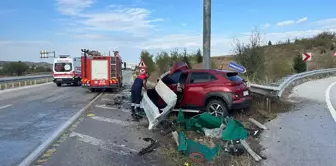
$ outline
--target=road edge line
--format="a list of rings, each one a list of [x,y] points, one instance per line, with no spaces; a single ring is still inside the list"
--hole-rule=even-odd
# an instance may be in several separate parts
[[[20,87],[12,88],[8,89],[0,90],[0,94],[3,93],[12,92],[14,91],[27,89],[31,88],[38,87],[51,84],[54,82],[47,82],[49,83],[44,83],[33,85],[24,86]]]
[[[335,122],[336,122],[336,111],[331,102],[330,95],[331,88],[335,85],[336,85],[336,82],[332,82],[334,83],[330,84],[326,90],[325,95],[325,99],[327,106],[327,107],[329,110]]]
[[[78,112],[74,115],[68,120],[59,128],[45,141],[20,163],[19,166],[28,166],[30,165],[42,155],[55,140],[77,120],[97,99],[101,97],[103,93],[100,93],[84,107]]]

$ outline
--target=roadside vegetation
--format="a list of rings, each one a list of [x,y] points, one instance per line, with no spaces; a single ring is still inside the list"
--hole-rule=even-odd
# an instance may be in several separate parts
[[[30,74],[46,72],[50,72],[52,71],[50,67],[49,66],[37,65],[33,63],[27,63],[19,61],[17,62],[3,62],[0,66],[0,77],[15,76],[21,76]]]
[[[267,84],[274,82],[285,76],[292,74],[306,71],[306,64],[302,59],[302,52],[312,52],[312,61],[308,61],[308,70],[336,67],[336,57],[332,57],[335,51],[335,46],[336,34],[332,32],[323,32],[312,37],[292,40],[280,41],[274,44],[270,41],[264,41],[262,35],[257,30],[253,30],[247,43],[238,40],[234,40],[233,53],[231,55],[211,57],[212,65],[211,63],[212,68],[219,69],[229,69],[228,67],[229,61],[233,60],[247,68],[247,72],[241,75],[247,80],[254,83]],[[144,61],[148,68],[148,70],[151,75],[150,79],[155,80],[161,74],[169,70],[172,64],[177,61],[184,61],[192,68],[202,68],[202,63],[203,59],[201,50],[191,52],[186,49],[182,50],[174,49],[170,51],[163,51],[155,55],[145,50],[142,51],[140,56]]]

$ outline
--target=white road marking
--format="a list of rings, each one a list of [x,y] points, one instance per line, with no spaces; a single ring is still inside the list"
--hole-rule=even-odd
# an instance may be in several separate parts
[[[8,104],[10,105],[0,106],[0,109],[2,109],[12,106],[12,104]]]
[[[331,84],[330,84],[327,89],[325,93],[325,100],[328,108],[335,122],[336,122],[336,111],[332,104],[330,96],[331,87],[332,88],[335,84],[336,86],[336,82],[335,82]]]
[[[90,118],[92,118],[92,119],[105,122],[116,124],[123,126],[130,126],[135,124],[133,123],[124,121],[116,119],[106,118],[104,117],[94,116]]]
[[[126,147],[125,145],[120,145],[110,142],[109,142],[99,139],[86,135],[74,132],[73,132],[68,136],[71,137],[77,137],[77,139],[83,142],[88,143],[92,145],[98,146],[103,149],[111,151],[117,153],[121,155],[132,155],[128,152],[135,152],[137,153],[138,151],[134,149]]]
[[[95,107],[100,108],[114,110],[119,111],[119,110],[126,113],[130,113],[132,111],[122,108],[113,107],[104,105],[95,105]]]

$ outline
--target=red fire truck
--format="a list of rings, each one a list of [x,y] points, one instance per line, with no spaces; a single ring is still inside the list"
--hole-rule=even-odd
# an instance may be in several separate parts
[[[81,58],[82,67],[81,70],[82,77],[81,84],[82,82],[82,87],[87,88],[92,92],[96,91],[98,89],[106,89],[104,90],[118,89],[122,87],[122,60],[119,55],[119,51],[114,51],[114,56],[103,55],[97,51],[92,51],[85,49],[81,49],[84,54]]]

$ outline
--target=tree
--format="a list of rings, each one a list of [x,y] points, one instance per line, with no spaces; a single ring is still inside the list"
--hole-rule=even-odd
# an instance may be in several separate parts
[[[296,72],[298,73],[305,72],[306,70],[307,65],[305,61],[303,61],[302,57],[299,53],[294,59],[293,67]]]
[[[202,63],[203,61],[203,57],[200,49],[198,49],[196,55],[195,54],[197,63]]]
[[[171,58],[170,58],[168,53],[164,51],[163,51],[159,53],[158,54],[155,58],[155,61],[156,65],[159,70],[160,74],[161,74],[169,70],[171,66],[169,62],[171,61]]]
[[[147,71],[149,74],[154,71],[155,67],[155,65],[153,59],[153,55],[151,55],[148,51],[144,50],[143,50],[140,55],[141,59],[141,61],[142,59],[147,67]]]
[[[182,61],[186,63],[190,69],[191,68],[192,68],[190,64],[189,58],[187,52],[186,48],[185,48],[183,53],[182,56]]]
[[[270,40],[268,43],[268,46],[271,46],[272,44],[272,42]]]
[[[265,64],[266,60],[263,49],[261,46],[262,41],[260,33],[256,29],[252,31],[252,32],[248,43],[246,44],[237,40],[234,49],[235,57],[236,61],[246,68],[247,70],[245,74],[246,76],[259,80],[265,77],[264,72],[265,74],[265,69],[266,65]]]
[[[6,63],[3,67],[4,72],[10,75],[16,74],[18,76],[22,76],[29,68],[29,66],[27,64],[23,63],[20,61],[16,62],[12,62]]]

